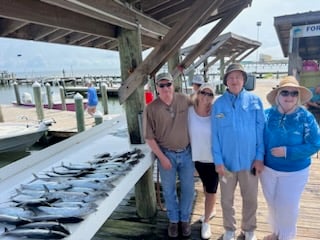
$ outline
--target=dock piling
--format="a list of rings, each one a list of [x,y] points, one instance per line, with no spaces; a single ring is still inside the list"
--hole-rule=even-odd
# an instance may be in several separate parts
[[[43,106],[41,96],[41,88],[40,84],[36,81],[35,81],[32,86],[33,90],[34,97],[36,109],[38,120],[43,120],[44,118]]]
[[[51,91],[51,85],[48,83],[45,84],[47,97],[48,104],[48,108],[51,109],[53,108],[53,103]]]
[[[96,125],[98,125],[102,123],[103,121],[103,116],[101,112],[99,111],[98,111],[94,114],[95,124]]]
[[[101,83],[101,92],[102,102],[104,113],[105,115],[109,113],[108,108],[108,101],[107,90],[107,86],[104,82],[102,85]]]
[[[66,111],[67,108],[66,107],[65,92],[63,87],[61,85],[59,89],[60,90],[60,94],[62,109],[64,111]]]
[[[15,95],[17,104],[20,105],[21,105],[20,95],[19,92],[19,88],[17,82],[16,81],[13,83]]]
[[[85,130],[84,111],[83,106],[83,96],[81,94],[77,93],[74,97],[76,109],[76,114],[77,126],[78,132],[86,131]]]

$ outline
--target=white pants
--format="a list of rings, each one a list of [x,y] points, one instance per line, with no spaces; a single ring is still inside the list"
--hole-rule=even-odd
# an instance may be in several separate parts
[[[272,232],[277,235],[279,240],[291,240],[295,238],[296,234],[296,227],[299,211],[299,205],[302,193],[308,180],[309,172],[309,168],[294,172],[284,172],[276,171],[266,166],[260,175],[260,179],[263,191],[269,210],[269,220]]]

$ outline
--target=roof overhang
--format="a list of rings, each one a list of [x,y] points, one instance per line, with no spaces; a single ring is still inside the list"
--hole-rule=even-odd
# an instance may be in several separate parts
[[[315,24],[320,27],[320,11],[300,13],[289,15],[274,17],[274,24],[281,46],[284,57],[288,57],[289,53],[290,41],[290,34],[292,27],[298,26],[302,26],[306,25]],[[315,37],[303,37],[299,38],[299,56],[304,60],[316,59],[320,59],[320,35]]]

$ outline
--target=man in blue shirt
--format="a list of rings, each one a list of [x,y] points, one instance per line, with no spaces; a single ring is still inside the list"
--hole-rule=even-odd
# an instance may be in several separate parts
[[[223,215],[223,222],[225,230],[223,240],[235,240],[236,225],[234,204],[234,194],[237,184],[239,183],[243,202],[242,221],[241,228],[246,240],[256,240],[254,232],[256,228],[256,217],[258,186],[258,179],[257,175],[263,170],[263,162],[264,152],[263,133],[265,120],[262,102],[259,97],[246,91],[244,85],[247,79],[247,75],[242,66],[237,63],[232,63],[227,69],[224,78],[224,83],[227,87],[226,92],[216,100],[213,106],[211,114],[212,124],[212,151],[216,166],[216,170],[220,177],[221,203]]]

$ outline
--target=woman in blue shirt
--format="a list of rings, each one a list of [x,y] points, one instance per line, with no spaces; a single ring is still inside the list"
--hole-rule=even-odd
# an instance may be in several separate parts
[[[266,150],[264,163],[265,167],[260,176],[263,192],[269,208],[269,217],[272,233],[264,238],[264,240],[290,240],[295,239],[296,233],[296,226],[298,215],[300,198],[308,179],[311,160],[311,156],[319,150],[320,146],[320,133],[318,125],[313,115],[302,106],[312,97],[312,93],[307,88],[300,86],[296,79],[292,76],[287,76],[281,80],[279,86],[267,94],[267,100],[273,106],[266,110],[266,124],[264,134],[265,152]]]
[[[91,81],[87,81],[85,85],[88,87],[87,92],[87,96],[88,100],[87,105],[87,112],[92,116],[94,115],[96,111],[96,107],[98,103],[98,99],[97,92],[95,88],[92,84]]]

